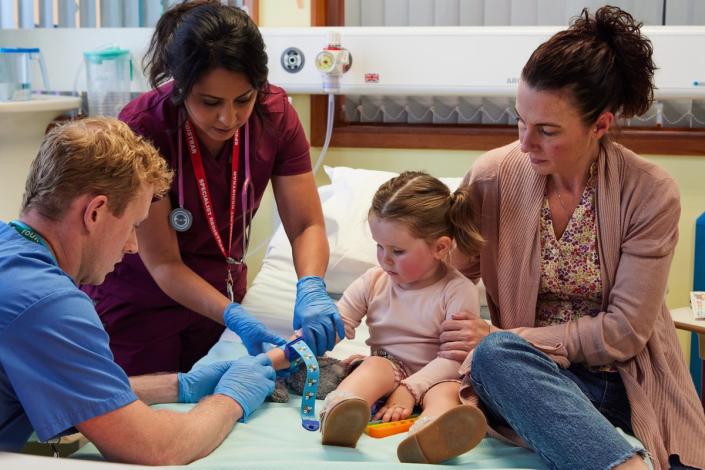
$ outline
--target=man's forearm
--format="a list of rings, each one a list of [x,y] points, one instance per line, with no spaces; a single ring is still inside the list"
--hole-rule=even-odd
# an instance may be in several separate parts
[[[182,465],[207,456],[220,445],[230,432],[238,419],[244,414],[240,405],[231,398],[224,395],[216,394],[206,398],[189,411],[180,425],[174,423],[174,428],[180,430],[178,434],[174,435],[174,439],[165,439],[165,446],[170,446],[170,451],[166,453],[171,455],[164,464],[171,465],[177,464]]]
[[[173,403],[178,401],[178,386],[176,373],[162,373],[160,374],[153,374],[131,377],[129,379],[131,387],[140,400],[148,404],[163,403]]]
[[[163,409],[157,410],[151,409],[139,400],[116,410],[75,425],[92,442],[108,460],[145,465],[184,465],[207,455],[220,444],[243,413],[242,407],[233,399],[220,393],[206,398],[186,413]]]

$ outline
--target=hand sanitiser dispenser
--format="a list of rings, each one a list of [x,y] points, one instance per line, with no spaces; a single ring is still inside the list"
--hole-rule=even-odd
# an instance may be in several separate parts
[[[87,75],[87,92],[88,110],[90,117],[99,115],[116,117],[120,111],[130,100],[130,87],[132,76],[132,63],[129,51],[113,47],[108,47],[84,53]]]
[[[32,62],[36,60],[39,64],[44,88],[49,89],[48,77],[45,64],[42,56],[38,48],[0,48],[0,102],[5,101],[25,101],[31,99],[32,87]]]

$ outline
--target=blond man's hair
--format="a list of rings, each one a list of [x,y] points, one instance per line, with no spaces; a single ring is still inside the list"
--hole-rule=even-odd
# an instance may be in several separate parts
[[[86,194],[107,196],[107,203],[111,213],[117,217],[122,215],[127,206],[143,185],[151,186],[155,197],[162,197],[170,187],[173,174],[154,146],[145,139],[135,134],[125,123],[113,118],[97,117],[68,122],[52,129],[45,137],[31,166],[23,197],[21,212],[35,210],[45,217],[56,220],[62,217],[72,202],[78,197]]]

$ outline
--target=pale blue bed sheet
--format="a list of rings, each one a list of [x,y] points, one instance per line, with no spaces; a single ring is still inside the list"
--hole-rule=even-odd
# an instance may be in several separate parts
[[[215,469],[274,469],[310,470],[322,468],[349,469],[363,468],[367,470],[408,468],[421,469],[448,466],[466,469],[547,469],[535,453],[525,449],[509,445],[492,438],[485,438],[475,449],[442,465],[412,465],[399,463],[396,456],[396,447],[406,434],[400,434],[381,439],[375,439],[363,434],[355,449],[320,445],[320,432],[311,432],[302,428],[299,415],[300,397],[292,394],[290,403],[266,403],[252,415],[247,423],[238,423],[220,447],[207,457],[193,463],[188,467]],[[201,364],[239,357],[245,350],[240,343],[220,340],[195,367]],[[74,458],[89,459],[100,459],[100,454],[91,443],[74,453]],[[183,404],[154,405],[155,407],[187,412],[193,405]],[[628,440],[638,446],[639,442],[633,437],[625,435]],[[315,408],[319,412],[323,401],[318,401]]]

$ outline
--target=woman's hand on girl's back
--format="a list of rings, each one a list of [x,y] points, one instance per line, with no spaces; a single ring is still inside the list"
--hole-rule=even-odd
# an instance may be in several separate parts
[[[468,354],[490,333],[490,329],[497,332],[497,328],[492,327],[489,323],[470,312],[462,311],[452,315],[452,319],[445,320],[441,325],[443,330],[440,336],[441,343],[439,357],[454,360],[459,362],[463,362]]]

